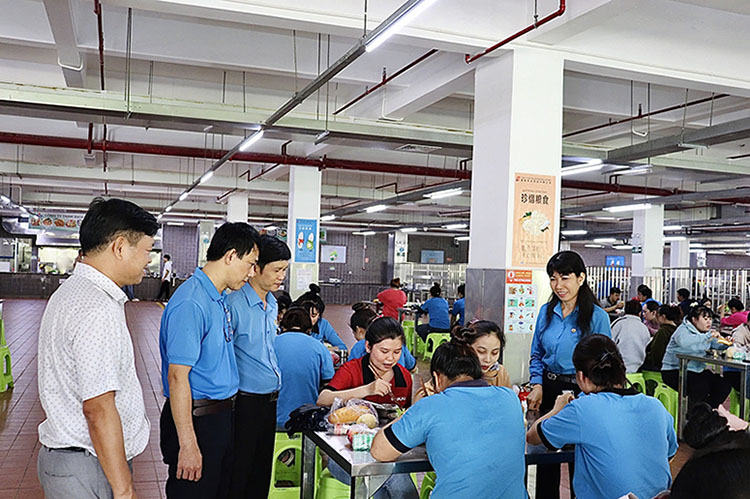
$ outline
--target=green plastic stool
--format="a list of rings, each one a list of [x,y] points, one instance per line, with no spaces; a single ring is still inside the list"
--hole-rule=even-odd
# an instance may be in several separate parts
[[[410,351],[413,348],[415,331],[413,326],[404,325],[403,328],[404,333],[406,342],[405,344]]]
[[[441,345],[449,341],[451,337],[450,333],[429,333],[427,336],[426,344],[423,356],[423,360],[431,359],[433,355],[435,350]]]
[[[4,328],[4,323],[0,317],[0,393],[5,392],[8,388],[12,389],[14,385],[13,381],[11,365],[11,357],[10,350],[6,343]]]
[[[663,383],[661,372],[655,371],[641,371],[645,382],[646,389],[646,393],[653,396],[656,388],[659,384]]]
[[[412,318],[412,320],[403,320],[402,325],[403,328],[409,327],[414,328],[415,326],[415,322]]]
[[[301,474],[301,453],[302,439],[300,433],[295,434],[290,438],[287,433],[277,432],[275,441],[274,456],[272,467],[271,481],[268,498],[277,499],[295,499],[300,496]],[[290,449],[294,455],[292,463],[289,466],[280,460],[281,455]],[[291,482],[292,486],[276,486],[280,481]]]
[[[667,411],[673,416],[675,430],[678,431],[677,425],[679,401],[679,394],[675,390],[663,383],[657,385],[653,396],[662,403]]]
[[[317,489],[315,493],[315,499],[349,499],[350,495],[350,487],[334,478],[328,469],[325,469],[320,475]]]
[[[420,499],[428,499],[435,486],[436,482],[436,474],[433,472],[427,472],[423,478],[420,490]]]
[[[740,413],[739,408],[739,394],[737,390],[733,389],[730,393],[730,412],[734,415],[738,417]],[[745,420],[748,420],[748,416],[750,415],[750,399],[746,399],[745,404]]]
[[[644,377],[641,373],[630,373],[625,375],[630,383],[638,392],[646,394],[646,385]]]

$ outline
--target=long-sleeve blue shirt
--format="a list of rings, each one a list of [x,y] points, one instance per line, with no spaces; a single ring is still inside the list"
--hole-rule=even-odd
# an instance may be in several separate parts
[[[578,305],[568,317],[563,318],[561,306],[559,302],[554,308],[551,320],[547,323],[546,311],[549,304],[543,305],[538,315],[531,347],[530,370],[530,383],[535,384],[541,384],[545,371],[557,374],[575,375],[575,369],[572,359],[573,352],[580,338],[580,329],[578,325]],[[611,338],[609,315],[599,306],[595,306],[591,319],[590,334],[602,334]]]
[[[310,336],[322,342],[327,342],[333,346],[343,350],[347,350],[346,346],[328,320],[321,317],[317,323],[317,328],[314,328]]]
[[[710,332],[701,333],[689,319],[685,318],[683,322],[674,332],[668,344],[662,363],[662,370],[675,370],[679,368],[679,361],[676,354],[686,354],[700,356],[705,355],[706,350],[710,347],[716,349],[724,349],[728,346],[722,345],[712,338]],[[687,367],[688,371],[699,373],[706,369],[706,364],[702,362],[690,360]]]
[[[406,369],[411,371],[416,365],[416,360],[408,349],[406,345],[404,345],[398,363],[405,367]],[[348,360],[354,360],[365,356],[367,352],[366,351],[365,340],[363,339],[353,345],[349,352]]]

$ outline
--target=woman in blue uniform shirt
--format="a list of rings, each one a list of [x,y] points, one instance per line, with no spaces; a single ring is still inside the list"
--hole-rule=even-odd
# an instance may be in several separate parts
[[[580,255],[571,251],[561,251],[550,259],[546,268],[552,292],[549,302],[543,305],[538,315],[531,348],[530,365],[530,379],[533,389],[527,399],[529,410],[537,410],[543,415],[553,409],[557,397],[565,391],[581,392],[576,382],[573,353],[580,339],[591,334],[602,334],[611,338],[610,320],[607,313],[596,304],[597,300],[586,279],[586,267]],[[537,499],[559,498],[560,465],[539,465],[537,473]]]
[[[323,343],[327,343],[342,350],[347,350],[346,346],[332,326],[327,320],[321,317],[320,305],[314,301],[306,301],[302,302],[295,302],[308,311],[310,315],[313,326],[310,336]]]
[[[449,333],[451,328],[450,307],[446,299],[441,297],[442,291],[437,281],[430,289],[431,298],[424,302],[419,308],[421,313],[426,313],[429,317],[429,324],[421,324],[416,326],[416,332],[425,342],[429,332]]]

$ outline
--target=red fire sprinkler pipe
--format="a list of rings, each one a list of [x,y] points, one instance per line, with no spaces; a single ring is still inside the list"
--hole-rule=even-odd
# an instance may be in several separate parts
[[[465,59],[466,63],[469,64],[518,38],[556,18],[562,16],[566,9],[565,0],[560,0],[559,9],[541,20],[530,25],[496,44],[473,56],[466,54]]]

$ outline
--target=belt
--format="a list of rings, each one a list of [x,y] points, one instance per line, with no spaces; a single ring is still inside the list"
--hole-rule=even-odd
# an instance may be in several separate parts
[[[273,402],[278,400],[279,391],[274,392],[266,394],[258,394],[246,392],[240,390],[238,393],[239,396],[249,397],[254,398],[267,400],[269,402]]]
[[[192,402],[192,415],[197,417],[214,414],[217,414],[232,410],[234,401],[234,397],[220,400],[206,399],[194,399]]]
[[[575,375],[556,374],[549,372],[545,372],[544,375],[545,378],[552,381],[558,381],[577,385],[577,381]]]
[[[87,449],[79,447],[70,447],[56,448],[52,448],[45,446],[43,446],[47,449],[51,451],[55,451],[76,452],[87,452]]]

